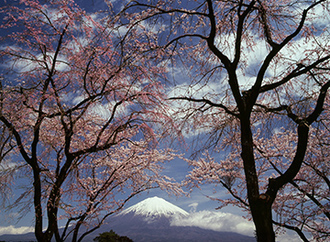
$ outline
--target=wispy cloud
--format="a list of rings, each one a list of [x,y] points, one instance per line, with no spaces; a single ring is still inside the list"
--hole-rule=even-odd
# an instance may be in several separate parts
[[[187,206],[191,208],[190,211],[191,212],[195,213],[197,209],[198,203],[197,202],[193,203]]]

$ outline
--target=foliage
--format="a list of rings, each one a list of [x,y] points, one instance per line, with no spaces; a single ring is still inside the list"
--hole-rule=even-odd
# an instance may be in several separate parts
[[[117,234],[112,230],[109,232],[105,232],[101,234],[95,238],[93,240],[97,242],[131,242],[132,240],[125,236],[120,236]]]

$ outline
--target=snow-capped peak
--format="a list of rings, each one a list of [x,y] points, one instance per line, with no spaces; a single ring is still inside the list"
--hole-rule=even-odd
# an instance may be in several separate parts
[[[179,215],[180,216],[185,216],[189,215],[189,213],[182,209],[163,199],[156,196],[155,197],[149,198],[146,199],[128,208],[121,212],[121,214],[127,214],[132,212],[133,213],[137,215],[140,215],[150,217],[156,217],[161,216],[170,217]]]

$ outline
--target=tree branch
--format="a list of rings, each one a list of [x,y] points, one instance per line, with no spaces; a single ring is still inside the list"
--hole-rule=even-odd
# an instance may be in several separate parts
[[[249,95],[250,99],[250,108],[252,108],[257,99],[257,98],[261,91],[262,82],[264,78],[265,73],[274,57],[280,52],[283,47],[287,45],[290,41],[300,33],[305,23],[308,11],[315,7],[317,5],[327,0],[322,0],[317,2],[316,2],[303,11],[301,19],[299,24],[295,31],[291,34],[286,37],[280,44],[276,44],[272,46],[272,49],[267,56],[264,61],[258,73],[256,81],[252,88],[251,87]],[[297,76],[293,72],[292,75]],[[284,83],[280,84],[278,85],[282,85]],[[329,56],[326,58],[329,59]],[[282,82],[284,81],[283,79]]]
[[[263,86],[261,86],[259,92],[261,93],[269,91],[274,89],[288,82],[292,79],[296,77],[300,76],[309,72],[313,69],[317,67],[317,65],[326,61],[330,59],[330,55],[329,55],[319,59],[310,65],[302,68],[300,65],[296,67],[293,71],[281,80],[275,83],[267,84]]]
[[[284,223],[280,223],[276,221],[273,220],[273,224],[274,224],[278,226],[282,227],[295,231],[304,242],[309,242],[309,241],[306,237],[302,231],[302,230],[295,226],[288,225]]]
[[[237,33],[235,43],[235,56],[233,62],[233,68],[237,68],[240,59],[241,53],[241,48],[243,32],[244,28],[243,30],[245,20],[249,13],[251,13],[252,10],[255,3],[255,0],[253,0],[244,11],[242,15],[239,14],[240,9],[242,2],[241,0],[238,12],[238,21],[236,33]]]
[[[184,97],[172,97],[168,99],[171,100],[185,100],[191,102],[201,102],[209,105],[213,107],[218,107],[222,109],[227,113],[236,117],[238,117],[238,114],[233,111],[232,111],[227,107],[224,105],[219,103],[215,103],[205,98],[199,99]]]

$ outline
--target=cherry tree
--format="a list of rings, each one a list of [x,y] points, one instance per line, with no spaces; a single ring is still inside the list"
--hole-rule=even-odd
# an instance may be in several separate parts
[[[127,28],[120,28],[118,24],[119,19],[111,10],[113,9],[109,2],[109,14],[97,13],[90,14],[81,9],[73,0],[56,0],[47,2],[30,0],[11,2],[0,8],[4,17],[1,26],[4,34],[1,38],[2,43],[0,54],[2,61],[1,70],[0,117],[2,133],[0,138],[1,142],[1,185],[2,195],[18,186],[17,192],[21,192],[11,206],[21,206],[23,210],[33,208],[35,216],[35,235],[38,241],[49,241],[55,236],[56,241],[63,241],[71,236],[72,241],[79,241],[100,226],[108,216],[120,210],[129,199],[142,192],[154,188],[159,188],[175,194],[181,193],[180,187],[170,178],[161,174],[163,163],[177,156],[173,149],[159,149],[157,141],[167,133],[160,130],[160,126],[167,126],[168,133],[174,125],[169,117],[161,81],[167,68],[157,62],[162,53],[145,51],[145,46],[151,44],[145,37],[143,26],[135,25],[127,35]],[[78,233],[82,227],[84,233]]]
[[[275,241],[274,224],[297,231],[302,238],[305,231],[328,237],[329,210],[328,189],[328,167],[327,161],[328,153],[328,117],[329,99],[328,90],[330,86],[329,75],[329,32],[328,27],[329,1],[292,1],[288,0],[276,1],[225,1],[196,1],[131,1],[126,7],[127,11],[136,23],[145,22],[156,27],[161,31],[158,43],[169,55],[173,70],[176,89],[171,92],[173,101],[179,101],[178,116],[183,124],[183,129],[193,135],[200,131],[198,143],[202,143],[199,138],[207,137],[204,148],[213,148],[221,153],[216,158],[212,156],[212,152],[205,153],[200,159],[189,161],[194,168],[187,178],[196,186],[209,182],[220,184],[234,197],[222,203],[233,204],[250,211],[255,226],[258,241]]]
[[[329,152],[329,132],[327,131],[328,123],[320,119],[318,125],[327,125],[323,127],[311,128],[308,146],[305,159],[297,176],[278,192],[277,197],[272,207],[274,213],[273,224],[277,225],[276,233],[281,234],[286,229],[295,231],[303,241],[327,241],[329,238],[329,164],[327,160]],[[201,158],[196,160],[187,160],[193,168],[187,177],[187,182],[190,187],[201,187],[202,184],[218,184],[226,189],[232,198],[225,198],[209,197],[221,203],[219,209],[228,205],[236,206],[246,211],[249,211],[249,203],[247,198],[243,163],[240,158],[240,154],[234,151],[240,150],[240,143],[234,140],[238,137],[228,135],[225,140],[229,143],[223,142],[215,153],[226,151],[227,155],[220,159],[215,156],[205,152]],[[267,135],[260,130],[269,130],[269,124],[259,127],[255,130],[254,140],[257,170],[261,188],[267,191],[268,181],[269,177],[274,178],[283,174],[290,164],[290,160],[294,157],[296,149],[296,144],[294,138],[296,134],[287,128],[275,128],[271,136],[267,138]],[[231,140],[227,140],[229,136]]]

